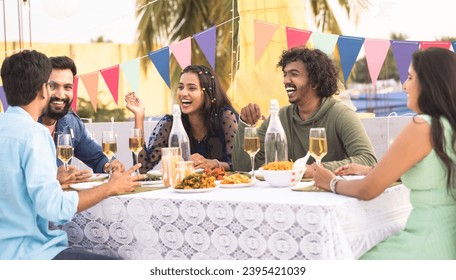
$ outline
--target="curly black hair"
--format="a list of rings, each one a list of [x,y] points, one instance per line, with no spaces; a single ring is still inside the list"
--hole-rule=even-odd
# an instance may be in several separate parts
[[[303,47],[297,47],[290,50],[285,50],[282,54],[278,63],[277,62],[277,67],[281,67],[283,71],[287,64],[297,61],[302,61],[304,64],[308,73],[311,85],[317,89],[317,95],[322,98],[324,97],[328,97],[334,94],[340,94],[337,85],[338,71],[332,60],[323,52],[318,49],[311,49]]]

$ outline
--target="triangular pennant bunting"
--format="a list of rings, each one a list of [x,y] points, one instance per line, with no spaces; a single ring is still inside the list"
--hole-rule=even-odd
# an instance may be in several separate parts
[[[216,44],[216,28],[215,26],[206,30],[195,35],[194,36],[195,41],[197,42],[202,51],[212,68],[213,69],[215,70],[215,60],[216,54],[215,56]]]
[[[255,47],[254,51],[255,55],[255,64],[257,63],[268,45],[272,38],[275,32],[278,27],[278,25],[260,21],[256,20],[254,20],[254,43]]]
[[[170,49],[172,53],[176,59],[181,68],[183,69],[189,65],[191,64],[191,37],[187,37],[187,38],[180,41],[170,46]]]
[[[121,68],[123,73],[127,80],[133,92],[139,94],[139,86],[140,66],[140,62],[139,58],[135,58],[137,59],[130,60],[125,62],[121,64]]]
[[[78,88],[79,76],[75,76],[74,78],[73,85],[73,98],[71,106],[72,109],[76,114],[77,110],[77,106]]]
[[[329,56],[333,56],[332,55],[334,51],[334,48],[337,42],[339,35],[322,33],[317,32],[313,32],[311,37],[314,45],[314,48],[319,49],[325,53]]]
[[[361,48],[364,42],[364,38],[344,36],[340,35],[338,39],[338,44],[342,69],[344,76],[344,81],[346,82],[349,76],[354,64],[355,63]]]
[[[163,79],[166,83],[169,88],[170,88],[170,80],[169,71],[170,73],[169,64],[169,47],[165,47],[161,49],[153,52],[149,52],[148,56]]]
[[[420,44],[420,48],[424,50],[432,47],[436,47],[440,48],[449,49],[451,45],[451,42],[437,41],[429,42],[431,41],[422,41]]]
[[[408,69],[412,59],[412,55],[419,47],[419,42],[415,41],[399,41],[393,40],[391,42],[391,46],[400,78],[402,83],[404,83],[408,76]]]
[[[288,50],[291,50],[293,47],[304,46],[306,45],[312,33],[313,32],[309,31],[288,27],[286,27],[286,31],[287,43]]]
[[[119,78],[119,65],[116,65],[111,67],[100,70],[100,72],[106,83],[113,97],[117,105],[118,103],[118,98]]]
[[[382,67],[388,51],[390,46],[390,40],[372,39],[365,39],[364,45],[366,57],[367,64],[372,82],[373,85],[375,86],[379,74]]]
[[[8,105],[5,93],[3,87],[4,86],[0,86],[0,100],[2,104],[3,110],[4,111],[6,111],[9,105]]]
[[[97,111],[97,107],[98,83],[99,71],[88,74],[87,74],[80,76],[85,87],[87,91],[93,107],[95,112]]]

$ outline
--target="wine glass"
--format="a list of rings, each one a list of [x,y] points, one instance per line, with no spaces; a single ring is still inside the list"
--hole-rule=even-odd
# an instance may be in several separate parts
[[[134,128],[129,130],[129,146],[130,150],[134,153],[135,157],[135,163],[138,163],[138,156],[139,152],[143,149],[144,142],[143,133],[141,129],[137,128]],[[136,170],[136,174],[139,174],[138,170]]]
[[[327,147],[327,140],[326,135],[325,128],[311,128],[309,134],[309,151],[311,155],[316,161],[316,162],[319,166],[321,164],[321,160],[327,153],[328,148]]]
[[[252,179],[255,179],[254,170],[254,160],[256,153],[259,151],[260,147],[260,141],[258,136],[256,127],[254,126],[248,126],[250,127],[245,127],[244,138],[244,149],[249,155],[251,159],[252,171]]]
[[[58,135],[57,146],[57,155],[59,159],[63,162],[65,171],[66,170],[68,170],[68,164],[69,160],[73,157],[73,150],[71,134],[60,134]]]
[[[110,174],[112,174],[112,167],[111,165],[112,159],[117,151],[117,138],[114,132],[115,131],[110,130],[108,131],[103,131],[102,134],[102,150],[104,154],[105,154],[109,161],[110,167]]]

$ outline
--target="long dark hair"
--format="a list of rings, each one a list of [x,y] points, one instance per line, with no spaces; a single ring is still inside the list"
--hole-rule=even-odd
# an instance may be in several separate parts
[[[421,112],[431,117],[431,138],[435,151],[444,164],[448,172],[447,183],[447,190],[456,199],[454,192],[454,186],[455,163],[446,152],[446,140],[444,136],[444,130],[441,120],[442,117],[446,118],[450,124],[453,132],[451,140],[451,146],[454,153],[456,148],[456,54],[449,50],[441,48],[430,48],[423,51],[418,51],[413,54],[412,61],[412,65],[417,75],[421,90],[418,100],[418,105]]]
[[[205,120],[208,120],[208,134],[213,135],[214,136],[220,125],[220,116],[219,115],[224,107],[232,107],[232,104],[226,93],[222,88],[218,79],[213,70],[203,65],[189,65],[182,71],[181,76],[185,73],[195,73],[199,79],[200,85],[204,93],[205,99],[203,107],[201,109]],[[182,114],[182,120],[187,133],[191,133],[190,125],[187,114]]]

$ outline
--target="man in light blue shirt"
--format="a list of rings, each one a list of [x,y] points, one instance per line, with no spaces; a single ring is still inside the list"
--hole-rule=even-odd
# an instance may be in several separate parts
[[[7,100],[10,106],[5,113],[0,115],[0,255],[0,259],[112,259],[108,257],[69,248],[66,233],[61,230],[49,230],[49,222],[62,223],[69,221],[76,212],[89,208],[110,195],[132,191],[145,176],[141,175],[131,176],[133,172],[139,168],[139,164],[124,172],[114,172],[110,181],[97,187],[81,192],[63,192],[57,178],[56,153],[53,141],[47,129],[37,122],[38,117],[44,114],[49,103],[50,92],[49,85],[49,77],[52,68],[49,59],[42,53],[26,50],[6,58],[1,67],[1,75]]]

